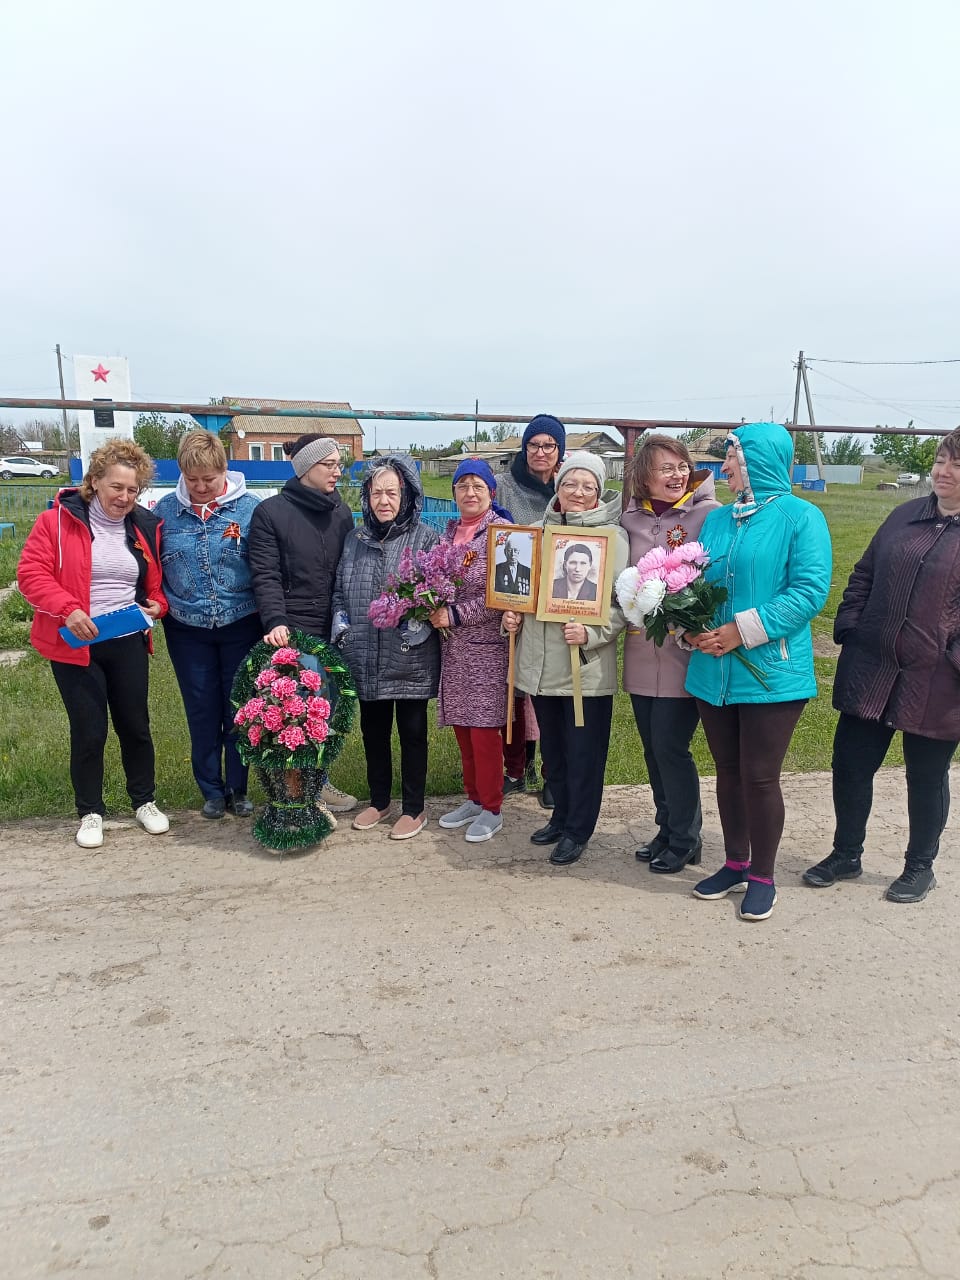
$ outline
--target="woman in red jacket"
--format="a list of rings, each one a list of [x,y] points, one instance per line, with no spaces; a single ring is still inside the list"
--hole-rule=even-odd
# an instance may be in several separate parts
[[[139,824],[151,835],[168,831],[170,822],[155,804],[155,759],[148,714],[148,652],[153,650],[148,629],[94,643],[99,632],[93,617],[135,604],[153,620],[168,610],[161,586],[159,535],[161,522],[136,501],[153,476],[153,463],[147,454],[131,440],[113,439],[95,451],[79,488],[62,490],[52,508],[41,513],[27,539],[18,565],[18,587],[35,611],[30,642],[49,662],[68,716],[71,747],[71,778],[81,823],[75,839],[82,849],[102,846],[104,750],[108,731],[108,708],[120,745],[127,787]],[[84,645],[72,648],[58,633],[62,626]]]

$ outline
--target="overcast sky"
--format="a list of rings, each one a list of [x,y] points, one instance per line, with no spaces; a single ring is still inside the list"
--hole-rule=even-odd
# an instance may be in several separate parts
[[[229,0],[167,0],[158,5],[33,1],[2,6],[2,279],[0,397],[57,394],[55,342],[69,353],[127,354],[136,398],[200,402],[221,395],[347,400],[356,407],[421,409],[500,412],[738,420],[790,414],[796,353],[869,362],[960,358],[957,238],[960,5],[951,0],[812,0],[800,7],[763,0],[481,0]],[[960,364],[890,367],[814,364],[810,379],[820,422],[960,423]],[[449,439],[447,428],[379,425],[380,445]]]

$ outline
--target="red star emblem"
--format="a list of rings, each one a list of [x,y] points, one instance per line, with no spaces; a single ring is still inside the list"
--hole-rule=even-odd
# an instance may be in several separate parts
[[[105,383],[110,370],[103,367],[102,362],[100,362],[97,367],[91,371],[94,377],[94,382],[101,381]]]

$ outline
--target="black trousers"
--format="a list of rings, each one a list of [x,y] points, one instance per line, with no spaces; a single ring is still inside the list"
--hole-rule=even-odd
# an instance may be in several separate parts
[[[579,728],[574,725],[573,698],[535,695],[533,700],[541,735],[540,743],[545,769],[554,801],[552,823],[577,844],[585,844],[594,832],[602,801],[605,766],[608,752],[613,706],[612,694],[583,698],[584,726]]]
[[[717,707],[697,699],[697,703],[710,750],[717,767],[716,794],[727,859],[751,862],[751,871],[758,877],[772,877],[784,823],[784,806],[780,782],[782,764],[806,700],[752,704],[733,704]]]
[[[230,694],[237,669],[253,645],[263,637],[258,615],[254,614],[222,627],[208,628],[184,625],[168,615],[163,622],[168,652],[181,692],[191,740],[191,765],[198,787],[205,800],[247,792],[248,770],[239,757]]]
[[[850,857],[860,857],[863,853],[867,822],[872,808],[874,776],[882,763],[895,731],[891,726],[841,713],[835,732],[832,761],[835,820],[834,850]],[[909,838],[906,857],[910,862],[929,867],[939,851],[939,841],[947,821],[950,806],[949,767],[958,742],[928,738],[903,732],[908,804]]]
[[[380,811],[389,807],[392,787],[392,763],[391,736],[395,712],[400,748],[402,814],[418,818],[424,809],[428,754],[427,699],[374,700],[359,700],[361,733],[366,757],[368,786],[372,805]]]
[[[155,798],[155,752],[150,732],[148,702],[148,655],[146,638],[139,633],[90,645],[90,666],[51,662],[52,671],[68,716],[70,731],[70,772],[79,816],[106,813],[103,798],[104,752],[108,731],[108,712],[119,741],[127,788],[134,809]]]
[[[700,716],[694,698],[653,697],[631,694],[631,701],[642,744],[656,810],[658,833],[674,852],[687,853],[696,846],[700,838],[702,823],[699,775],[689,747]]]

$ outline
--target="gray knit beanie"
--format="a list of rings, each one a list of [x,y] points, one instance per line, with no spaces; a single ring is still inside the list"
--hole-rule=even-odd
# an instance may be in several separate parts
[[[569,455],[563,463],[556,477],[556,487],[558,491],[564,479],[571,471],[580,469],[588,471],[596,478],[599,494],[603,493],[606,477],[606,468],[603,459],[596,455],[586,451],[575,451]]]

